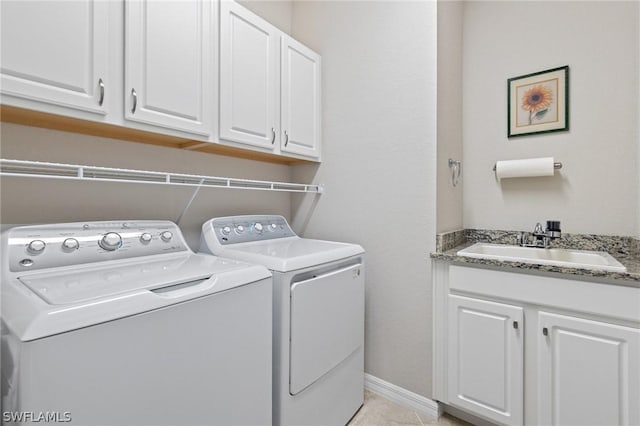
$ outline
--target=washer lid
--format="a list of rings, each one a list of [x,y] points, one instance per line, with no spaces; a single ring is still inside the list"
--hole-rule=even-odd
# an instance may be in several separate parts
[[[63,305],[74,304],[122,294],[142,289],[150,290],[207,279],[213,276],[230,270],[246,268],[246,265],[234,261],[211,256],[210,257],[189,255],[152,260],[143,263],[137,262],[126,265],[114,265],[98,267],[82,270],[68,270],[61,272],[51,272],[34,274],[18,277],[18,280],[50,305]]]
[[[12,332],[22,341],[29,341],[161,308],[258,282],[268,285],[271,274],[265,267],[208,255],[194,254],[168,254],[147,257],[145,263],[140,259],[108,262],[111,266],[86,265],[52,269],[2,279],[2,318]]]
[[[302,269],[362,254],[365,252],[360,245],[296,237],[293,237],[262,241],[236,244],[215,248],[217,255],[262,265],[274,271],[285,272]]]

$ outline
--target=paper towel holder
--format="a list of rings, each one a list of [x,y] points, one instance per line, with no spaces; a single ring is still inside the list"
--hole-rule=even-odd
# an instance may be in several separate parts
[[[560,162],[554,162],[554,169],[561,169],[563,166],[564,165]],[[495,163],[492,170],[495,172],[496,172],[497,168]]]

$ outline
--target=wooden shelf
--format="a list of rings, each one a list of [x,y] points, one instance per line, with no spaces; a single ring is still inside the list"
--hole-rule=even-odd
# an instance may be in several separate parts
[[[205,153],[279,164],[291,165],[296,164],[313,164],[313,162],[305,160],[285,157],[227,146],[212,142],[203,142],[190,139],[166,135],[109,124],[84,120],[4,105],[0,105],[0,121],[10,123],[102,137],[127,141],[188,150]]]

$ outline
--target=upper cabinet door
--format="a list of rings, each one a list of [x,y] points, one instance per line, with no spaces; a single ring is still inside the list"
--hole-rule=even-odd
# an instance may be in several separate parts
[[[279,31],[270,24],[236,3],[229,1],[222,1],[220,5],[220,121],[219,126],[220,138],[273,150],[279,141],[279,88],[278,63]]]
[[[27,99],[106,115],[105,86],[113,83],[108,75],[108,2],[99,0],[67,1],[24,1],[2,0],[1,5],[1,93]]]
[[[319,159],[321,132],[320,128],[321,116],[321,59],[319,55],[290,37],[283,35],[281,46],[281,119],[282,123],[281,136],[281,151]]]
[[[125,115],[127,119],[203,135],[210,135],[213,118],[213,88],[216,78],[213,62],[215,51],[213,24],[217,21],[212,1],[202,0],[162,1],[144,0],[127,0],[125,6]]]

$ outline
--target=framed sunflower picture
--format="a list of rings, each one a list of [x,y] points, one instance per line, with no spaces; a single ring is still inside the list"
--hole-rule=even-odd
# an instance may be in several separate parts
[[[534,73],[508,79],[508,138],[535,134],[569,130],[569,66],[556,68]]]

